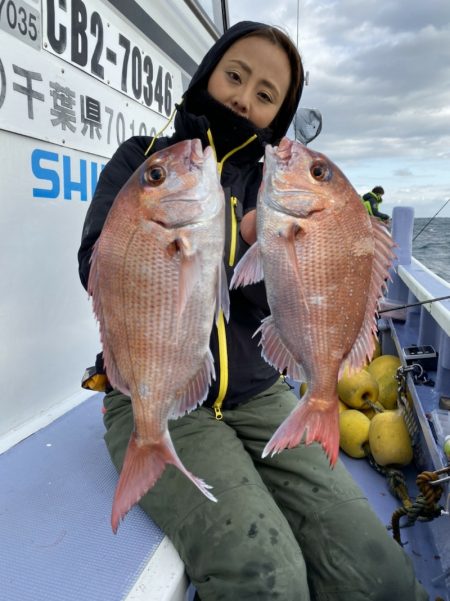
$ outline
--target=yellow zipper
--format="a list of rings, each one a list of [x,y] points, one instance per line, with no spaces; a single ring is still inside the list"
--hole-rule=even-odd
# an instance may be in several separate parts
[[[235,261],[237,242],[237,221],[235,208],[237,205],[237,199],[235,196],[231,196],[230,200],[231,216],[231,236],[230,247],[229,262],[229,266],[233,266]]]
[[[225,398],[228,386],[228,363],[227,342],[225,320],[221,309],[217,324],[219,351],[220,374],[219,389],[217,397],[212,406],[214,410],[216,419],[220,421],[223,417],[221,409],[224,398]],[[237,222],[235,212],[235,207],[237,203],[236,197],[231,197],[231,237],[229,263],[231,267],[234,263],[236,250],[237,234]],[[225,155],[220,162],[217,163],[219,175],[222,173],[224,162],[232,155],[252,142],[257,137],[255,133],[248,140]],[[217,156],[211,132],[209,128],[207,134],[208,140],[215,154],[217,161]]]
[[[217,324],[219,349],[220,376],[219,389],[217,397],[213,405],[216,419],[221,420],[223,417],[221,410],[222,403],[225,397],[228,385],[228,362],[227,345],[225,323],[224,315],[222,310],[220,310],[219,316]]]
[[[218,164],[219,172],[221,174],[224,162],[231,156],[237,152],[238,151],[245,147],[257,138],[257,134],[254,134],[249,138],[242,144],[227,153]],[[211,144],[212,138],[212,136],[208,135],[208,138]],[[209,134],[210,130],[208,130]]]
[[[177,110],[177,109],[176,105],[170,117],[166,123],[161,130],[154,135],[150,144],[143,155],[147,156],[153,146],[155,142],[170,124],[174,117]]]

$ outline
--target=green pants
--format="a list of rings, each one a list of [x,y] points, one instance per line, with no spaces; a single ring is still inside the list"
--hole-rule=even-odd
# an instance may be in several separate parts
[[[153,489],[142,498],[140,505],[173,542],[202,601],[264,601],[272,598],[282,601],[424,601],[429,597],[415,578],[410,560],[370,508],[362,493],[339,461],[332,471],[320,445],[315,444],[284,451],[272,458],[261,459],[261,452],[274,431],[298,401],[283,381],[279,382],[236,409],[223,412],[223,421],[216,420],[212,409],[200,408],[170,424],[170,433],[179,457],[187,468],[211,486],[218,503],[207,500],[192,483],[170,464]],[[105,440],[114,463],[120,471],[133,424],[131,404],[128,397],[114,391],[105,396]]]

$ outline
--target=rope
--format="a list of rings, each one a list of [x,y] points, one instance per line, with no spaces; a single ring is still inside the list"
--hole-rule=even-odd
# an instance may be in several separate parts
[[[402,516],[407,516],[407,521],[404,527],[412,526],[417,520],[422,521],[429,521],[441,515],[441,507],[430,506],[426,500],[420,495],[419,495],[409,508],[403,506],[394,511],[391,520],[391,527],[393,534],[393,538],[402,546],[403,546],[400,535],[400,520]]]
[[[438,480],[438,476],[437,472],[425,471],[418,475],[416,479],[416,483],[423,497],[426,502],[430,507],[435,505],[439,500],[443,493],[443,489],[441,485],[433,486],[429,483]]]
[[[398,469],[380,466],[375,461],[372,455],[368,454],[367,458],[372,468],[382,475],[386,477],[389,491],[402,502],[402,506],[396,509],[391,518],[391,525],[387,528],[392,529],[393,537],[401,546],[402,544],[400,534],[400,521],[403,516],[407,516],[406,524],[402,527],[408,527],[413,525],[417,520],[422,521],[429,521],[441,515],[442,507],[437,504],[443,492],[442,486],[432,486],[431,482],[436,481],[439,476],[437,472],[424,471],[416,477],[416,484],[420,492],[417,496],[414,501],[410,498],[407,487],[406,480],[404,473]]]
[[[406,528],[412,525],[417,521],[429,521],[441,515],[441,508],[438,504],[444,489],[440,486],[432,486],[431,482],[436,481],[439,475],[435,472],[425,471],[417,476],[416,480],[416,484],[419,489],[420,493],[412,503],[409,497],[407,502],[403,501],[403,506],[398,508],[393,514],[391,520],[391,525],[394,539],[402,546],[400,534],[400,520],[402,516],[407,516]]]
[[[402,546],[400,531],[400,521],[403,516],[408,517],[404,528],[413,525],[417,520],[424,521],[429,521],[441,515],[442,507],[438,503],[443,493],[443,488],[439,485],[430,484],[439,479],[439,475],[450,468],[446,468],[436,471],[425,471],[416,476],[416,484],[420,492],[413,501],[409,496],[405,476],[400,470],[393,468],[378,466],[373,457],[369,455],[369,464],[385,476],[391,493],[401,501],[402,505],[393,512],[390,526],[395,540]],[[408,430],[415,458],[419,461],[420,449],[420,429],[417,418],[407,398],[406,374],[410,371],[415,374],[418,366],[398,367],[396,378],[398,383],[397,392],[397,403]]]
[[[370,453],[367,458],[372,468],[385,477],[386,477],[389,490],[396,497],[407,507],[411,505],[412,503],[409,497],[404,473],[399,469],[380,466]]]
[[[378,413],[384,412],[384,408],[378,404],[373,403],[373,402],[368,399],[364,399],[364,402],[367,407],[363,407],[366,409],[366,408],[370,408],[374,410],[376,415]]]

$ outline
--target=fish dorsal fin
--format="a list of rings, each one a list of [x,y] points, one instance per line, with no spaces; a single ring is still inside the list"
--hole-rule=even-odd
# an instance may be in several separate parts
[[[215,320],[217,324],[218,322],[221,308],[227,322],[229,321],[230,305],[229,293],[227,285],[227,277],[224,264],[222,261],[219,267],[218,266],[217,281],[216,308],[215,313]]]
[[[129,387],[123,379],[118,369],[114,354],[108,343],[107,327],[101,302],[101,297],[99,273],[98,267],[99,259],[99,247],[100,239],[98,239],[94,246],[90,261],[90,270],[88,282],[88,294],[92,297],[93,309],[95,315],[99,323],[100,337],[103,349],[103,356],[106,373],[110,384],[125,394],[130,395]]]
[[[169,419],[175,419],[195,409],[197,405],[201,405],[207,396],[212,379],[215,379],[214,359],[209,348],[203,362],[195,377],[191,379],[178,401],[174,405]]]
[[[230,283],[230,289],[255,283],[261,281],[264,277],[261,254],[260,251],[259,243],[255,242],[247,251],[235,267],[234,273]]]
[[[377,332],[377,319],[376,314],[378,307],[378,303],[387,288],[386,280],[390,279],[389,270],[395,257],[393,250],[395,245],[389,233],[379,219],[371,217],[371,221],[374,238],[374,252],[371,279],[368,295],[365,315],[361,329],[350,352],[344,360],[340,368],[339,377],[341,377],[346,364],[350,373],[358,370],[372,358],[375,347],[374,338]]]
[[[261,332],[261,339],[260,344],[262,347],[262,355],[265,360],[279,371],[296,381],[300,381],[305,380],[305,374],[301,365],[297,363],[292,355],[281,340],[274,323],[273,317],[269,316],[262,321],[261,325],[255,333],[254,336]]]

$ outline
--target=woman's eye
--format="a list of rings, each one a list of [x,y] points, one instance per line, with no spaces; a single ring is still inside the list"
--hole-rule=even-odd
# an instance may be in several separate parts
[[[268,93],[264,92],[260,92],[259,95],[259,96],[263,101],[268,103],[272,103],[272,98]]]
[[[166,178],[166,170],[161,166],[157,165],[153,165],[148,169],[144,172],[144,178],[147,184],[154,186],[158,186],[162,184]]]
[[[318,160],[313,163],[310,169],[310,172],[313,178],[318,181],[325,181],[329,180],[331,176],[331,172],[326,162],[321,160]]]
[[[240,82],[240,77],[238,73],[234,72],[228,72],[228,77],[232,80],[236,82]]]

